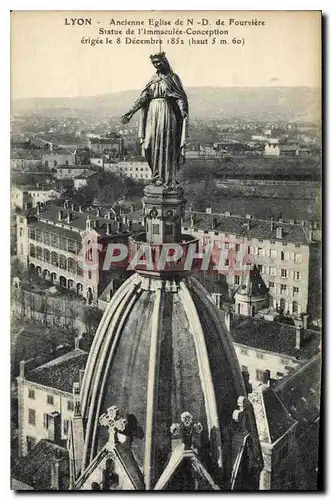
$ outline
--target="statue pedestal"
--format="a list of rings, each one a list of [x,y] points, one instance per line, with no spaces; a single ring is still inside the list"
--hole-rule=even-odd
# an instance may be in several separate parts
[[[180,186],[174,187],[159,186],[153,185],[149,185],[144,189],[143,208],[146,230],[146,241],[152,244],[173,243],[181,241],[181,220],[185,214],[185,206],[184,191]]]

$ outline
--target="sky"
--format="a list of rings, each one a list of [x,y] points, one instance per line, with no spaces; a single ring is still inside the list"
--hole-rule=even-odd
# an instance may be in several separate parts
[[[144,20],[146,29],[154,29],[147,25],[149,19],[174,21],[178,18],[185,23],[180,29],[186,29],[187,18],[194,18],[195,25],[192,29],[206,29],[198,21],[206,18],[210,24],[207,28],[228,30],[228,35],[220,36],[230,42],[226,45],[216,43],[207,45],[202,44],[189,46],[188,41],[192,37],[188,34],[183,45],[166,45],[167,36],[162,37],[164,49],[174,71],[179,74],[184,86],[256,87],[265,86],[298,86],[321,87],[321,50],[320,13],[316,11],[250,11],[245,12],[213,11],[144,12],[78,11],[13,11],[11,17],[11,98],[91,96],[132,89],[141,89],[154,71],[149,59],[150,54],[159,50],[156,45],[124,44],[125,34],[121,39],[121,43],[117,44],[114,36],[113,44],[92,45],[81,42],[82,38],[97,38],[99,28],[127,30],[128,26],[114,26],[109,24],[112,18],[116,20]],[[229,25],[229,19],[240,21],[256,19],[265,22],[265,26],[239,26]],[[65,19],[91,18],[92,26],[73,26],[65,24]],[[244,45],[232,44],[233,38],[244,40]],[[225,22],[224,26],[214,24],[219,19]],[[172,29],[168,25],[161,28]]]

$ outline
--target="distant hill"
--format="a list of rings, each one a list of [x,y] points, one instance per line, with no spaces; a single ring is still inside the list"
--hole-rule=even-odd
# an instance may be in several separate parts
[[[186,89],[190,104],[190,115],[194,118],[208,119],[206,118],[245,119],[264,121],[275,121],[280,120],[306,122],[316,121],[320,119],[320,89],[304,87],[254,87],[250,88],[226,87],[190,87]],[[20,99],[12,101],[12,114],[33,113],[53,116],[95,115],[104,116],[120,116],[129,109],[139,94],[139,90],[132,90],[103,95],[85,97],[63,98],[42,98]]]

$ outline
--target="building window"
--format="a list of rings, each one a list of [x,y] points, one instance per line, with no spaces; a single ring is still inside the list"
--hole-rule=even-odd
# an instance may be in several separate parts
[[[278,378],[280,378],[284,377],[284,373],[278,371],[276,374]]]
[[[299,293],[299,287],[293,287],[293,295],[295,295]]]
[[[273,282],[269,282],[269,288],[274,288],[275,287],[275,283]]]
[[[68,434],[69,420],[64,420],[63,423],[63,434],[66,438]]]
[[[283,246],[287,246],[287,243],[285,242],[282,243]]]
[[[250,246],[248,246],[247,249],[247,254],[250,255],[251,251]]]
[[[284,253],[285,252],[281,251],[281,260],[284,260]]]
[[[296,248],[300,248],[301,245],[299,244],[295,244],[295,246]]]
[[[264,371],[262,370],[256,369],[256,380],[260,382],[263,382],[264,378]]]
[[[35,426],[36,417],[36,413],[34,409],[29,409],[28,412],[28,423],[31,425]]]
[[[23,235],[23,228],[20,228],[20,237],[24,236]]]
[[[261,273],[263,272],[263,266],[259,264],[257,266],[258,271]]]
[[[67,402],[67,410],[72,411],[73,411],[74,407],[73,401],[69,400]]]
[[[224,243],[224,248],[227,249],[229,249],[229,243],[227,242]]]
[[[294,279],[299,280],[300,280],[301,276],[299,271],[295,271],[294,274]]]
[[[159,229],[159,225],[157,224],[153,224],[152,227],[152,233],[156,235],[159,235],[160,233]]]
[[[54,400],[53,395],[47,395],[47,404],[52,405],[54,404]]]
[[[225,261],[225,267],[228,267],[229,265],[229,261],[228,257]]]
[[[269,267],[269,275],[274,276],[276,276],[276,268],[274,267]]]
[[[236,275],[235,275],[234,279],[234,283],[237,285],[241,284],[240,283],[240,276]]]
[[[235,251],[239,251],[240,249],[240,244],[235,244]]]
[[[286,292],[287,290],[287,286],[286,284],[282,284],[281,283],[280,288],[281,293]]]
[[[262,256],[260,257],[264,256],[264,249],[260,247],[258,247],[258,256]]]
[[[287,278],[287,270],[285,269],[281,269],[281,277],[286,278]]]
[[[244,372],[248,372],[248,367],[245,365],[241,365],[241,371]]]
[[[295,254],[295,263],[297,264],[301,264],[302,262],[302,255],[300,254]]]
[[[44,244],[50,245],[50,234],[46,232],[44,232],[43,237]]]
[[[27,444],[27,450],[28,452],[34,447],[36,443],[36,439],[30,436],[27,436],[26,440]]]
[[[43,427],[46,429],[48,429],[49,425],[49,414],[45,413],[44,412],[43,419]]]
[[[28,394],[28,398],[33,399],[35,399],[35,391],[33,389],[29,389]]]
[[[89,269],[88,274],[88,279],[91,280],[92,278],[92,273]]]
[[[256,352],[256,358],[259,359],[264,359],[264,354],[260,352]]]
[[[277,257],[277,253],[276,249],[270,249],[269,254],[270,252],[270,258],[275,258]]]
[[[247,349],[241,348],[240,351],[241,354],[248,355],[248,353]]]
[[[35,229],[31,227],[30,229],[29,227],[29,238],[35,240]]]

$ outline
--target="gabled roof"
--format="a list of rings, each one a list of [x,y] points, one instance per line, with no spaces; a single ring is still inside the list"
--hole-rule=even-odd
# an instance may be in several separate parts
[[[30,486],[35,490],[51,490],[51,471],[52,463],[57,458],[59,459],[60,469],[59,468],[60,484],[60,489],[64,490],[68,489],[69,481],[69,454],[67,449],[63,448],[48,440],[42,439],[36,444],[28,454],[20,458],[11,471],[11,477]]]
[[[244,272],[244,276],[242,280],[241,285],[236,289],[236,294],[246,296],[264,296],[268,294],[268,290],[263,279],[260,274],[257,267],[254,264],[249,270]]]
[[[300,349],[296,349],[296,326],[270,321],[258,318],[251,318],[239,316],[234,316],[231,329],[231,335],[234,343],[242,344],[246,346],[289,356],[295,357],[300,360],[305,360],[309,359],[319,351],[320,341],[320,333],[309,330],[304,330],[302,344]]]
[[[78,349],[70,352],[36,368],[26,375],[26,380],[37,383],[43,386],[60,390],[72,394],[73,383],[79,381],[79,374],[81,369],[84,369],[86,361],[87,361],[88,353],[82,350]]]

